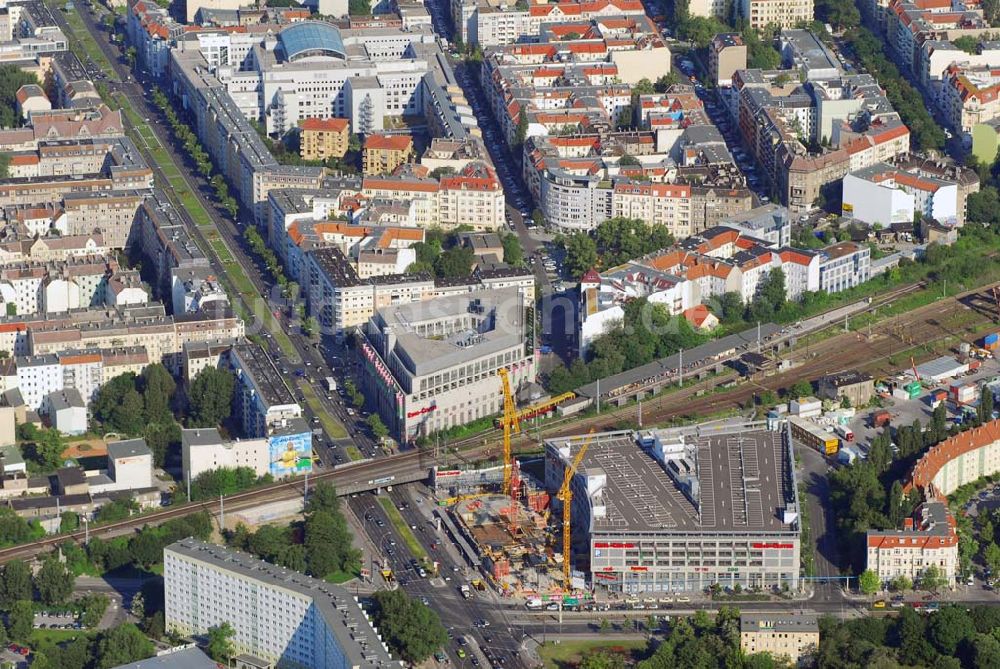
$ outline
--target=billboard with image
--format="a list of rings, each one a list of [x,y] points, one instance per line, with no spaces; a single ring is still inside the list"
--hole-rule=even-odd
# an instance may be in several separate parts
[[[312,471],[312,435],[308,432],[303,433],[276,435],[269,438],[269,472],[276,478],[305,473]]]

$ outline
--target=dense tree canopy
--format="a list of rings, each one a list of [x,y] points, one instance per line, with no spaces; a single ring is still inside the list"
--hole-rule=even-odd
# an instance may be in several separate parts
[[[447,633],[438,616],[434,611],[422,603],[413,599],[401,589],[391,591],[379,590],[373,597],[375,604],[373,615],[376,625],[393,652],[408,662],[416,664],[424,661],[448,641]]]
[[[641,220],[618,217],[603,222],[591,233],[576,233],[567,237],[564,241],[567,268],[573,276],[578,277],[591,268],[609,268],[671,245],[674,239],[664,226],[650,225]]]
[[[35,588],[42,603],[50,606],[63,604],[72,592],[74,579],[73,575],[55,554],[51,554],[44,561],[34,579]]]
[[[705,341],[705,337],[693,331],[686,319],[682,317],[671,317],[663,305],[650,303],[644,297],[627,302],[624,308],[624,319],[599,336],[592,342],[588,353],[589,361],[575,360],[569,368],[558,366],[549,374],[548,387],[553,392],[564,392],[578,387],[594,380],[645,364],[653,360],[671,355],[682,349],[689,349]]]
[[[873,33],[865,27],[858,27],[848,31],[845,40],[858,59],[861,65],[880,83],[892,105],[911,132],[911,141],[915,149],[926,149],[941,148],[945,142],[943,130],[934,119],[918,90],[912,87],[903,77],[896,66],[886,55],[882,41]],[[830,0],[832,5],[837,0]]]
[[[188,421],[189,427],[215,427],[223,423],[232,413],[233,396],[235,387],[235,378],[231,371],[206,366],[195,378],[191,385],[188,398],[189,402]]]
[[[202,472],[191,481],[191,501],[217,498],[221,495],[229,495],[249,488],[257,484],[271,483],[273,479],[269,473],[259,478],[253,468],[247,467],[226,468],[224,467]]]
[[[23,118],[17,113],[16,104],[16,92],[23,85],[40,83],[35,76],[14,65],[1,65],[0,70],[0,127],[6,128],[22,126]]]

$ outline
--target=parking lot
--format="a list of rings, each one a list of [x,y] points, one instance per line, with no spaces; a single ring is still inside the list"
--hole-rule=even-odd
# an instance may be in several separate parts
[[[62,630],[81,629],[76,614],[69,612],[51,612],[43,611],[35,614],[33,623],[33,627],[37,629],[53,629]]]
[[[1000,362],[994,359],[983,360],[981,367],[973,373],[961,376],[957,379],[947,379],[922,392],[918,398],[911,400],[903,400],[896,398],[883,399],[884,407],[891,414],[891,425],[911,425],[916,419],[924,424],[929,423],[933,409],[930,403],[931,391],[938,389],[947,389],[950,384],[955,382],[968,383],[978,383],[989,380],[1000,375]],[[854,434],[854,441],[861,457],[867,456],[869,442],[879,432],[871,424],[870,418],[873,410],[860,410],[848,425]],[[958,417],[955,404],[949,400],[946,404],[948,411],[948,419],[950,423]]]

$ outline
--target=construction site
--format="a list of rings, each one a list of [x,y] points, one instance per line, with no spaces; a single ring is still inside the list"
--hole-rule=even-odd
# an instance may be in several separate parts
[[[572,393],[556,396],[520,409],[516,408],[507,371],[501,368],[499,374],[504,400],[504,412],[497,425],[504,431],[503,463],[499,466],[475,469],[439,470],[435,472],[434,487],[438,502],[450,522],[452,531],[467,543],[483,573],[497,591],[506,596],[527,598],[565,596],[584,588],[583,580],[571,573],[569,483],[573,472],[568,472],[563,486],[553,495],[544,484],[544,463],[541,458],[519,461],[512,456],[510,445],[512,436],[520,432],[522,422],[530,418],[554,412],[559,405],[573,399]]]

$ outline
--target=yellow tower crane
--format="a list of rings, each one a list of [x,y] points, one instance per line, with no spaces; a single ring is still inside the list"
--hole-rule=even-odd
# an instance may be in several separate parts
[[[563,566],[564,586],[567,591],[571,591],[571,504],[573,496],[570,485],[579,465],[586,453],[593,438],[594,430],[591,430],[589,435],[579,448],[571,463],[564,472],[564,478],[557,496],[562,504],[562,518],[563,526],[562,530],[563,546]]]
[[[512,494],[512,485],[513,463],[511,447],[511,435],[520,432],[520,425],[516,409],[515,401],[510,386],[509,371],[505,368],[501,367],[498,372],[502,382],[502,390],[504,398],[504,409],[502,422],[503,426],[503,482],[502,493],[507,496]]]

